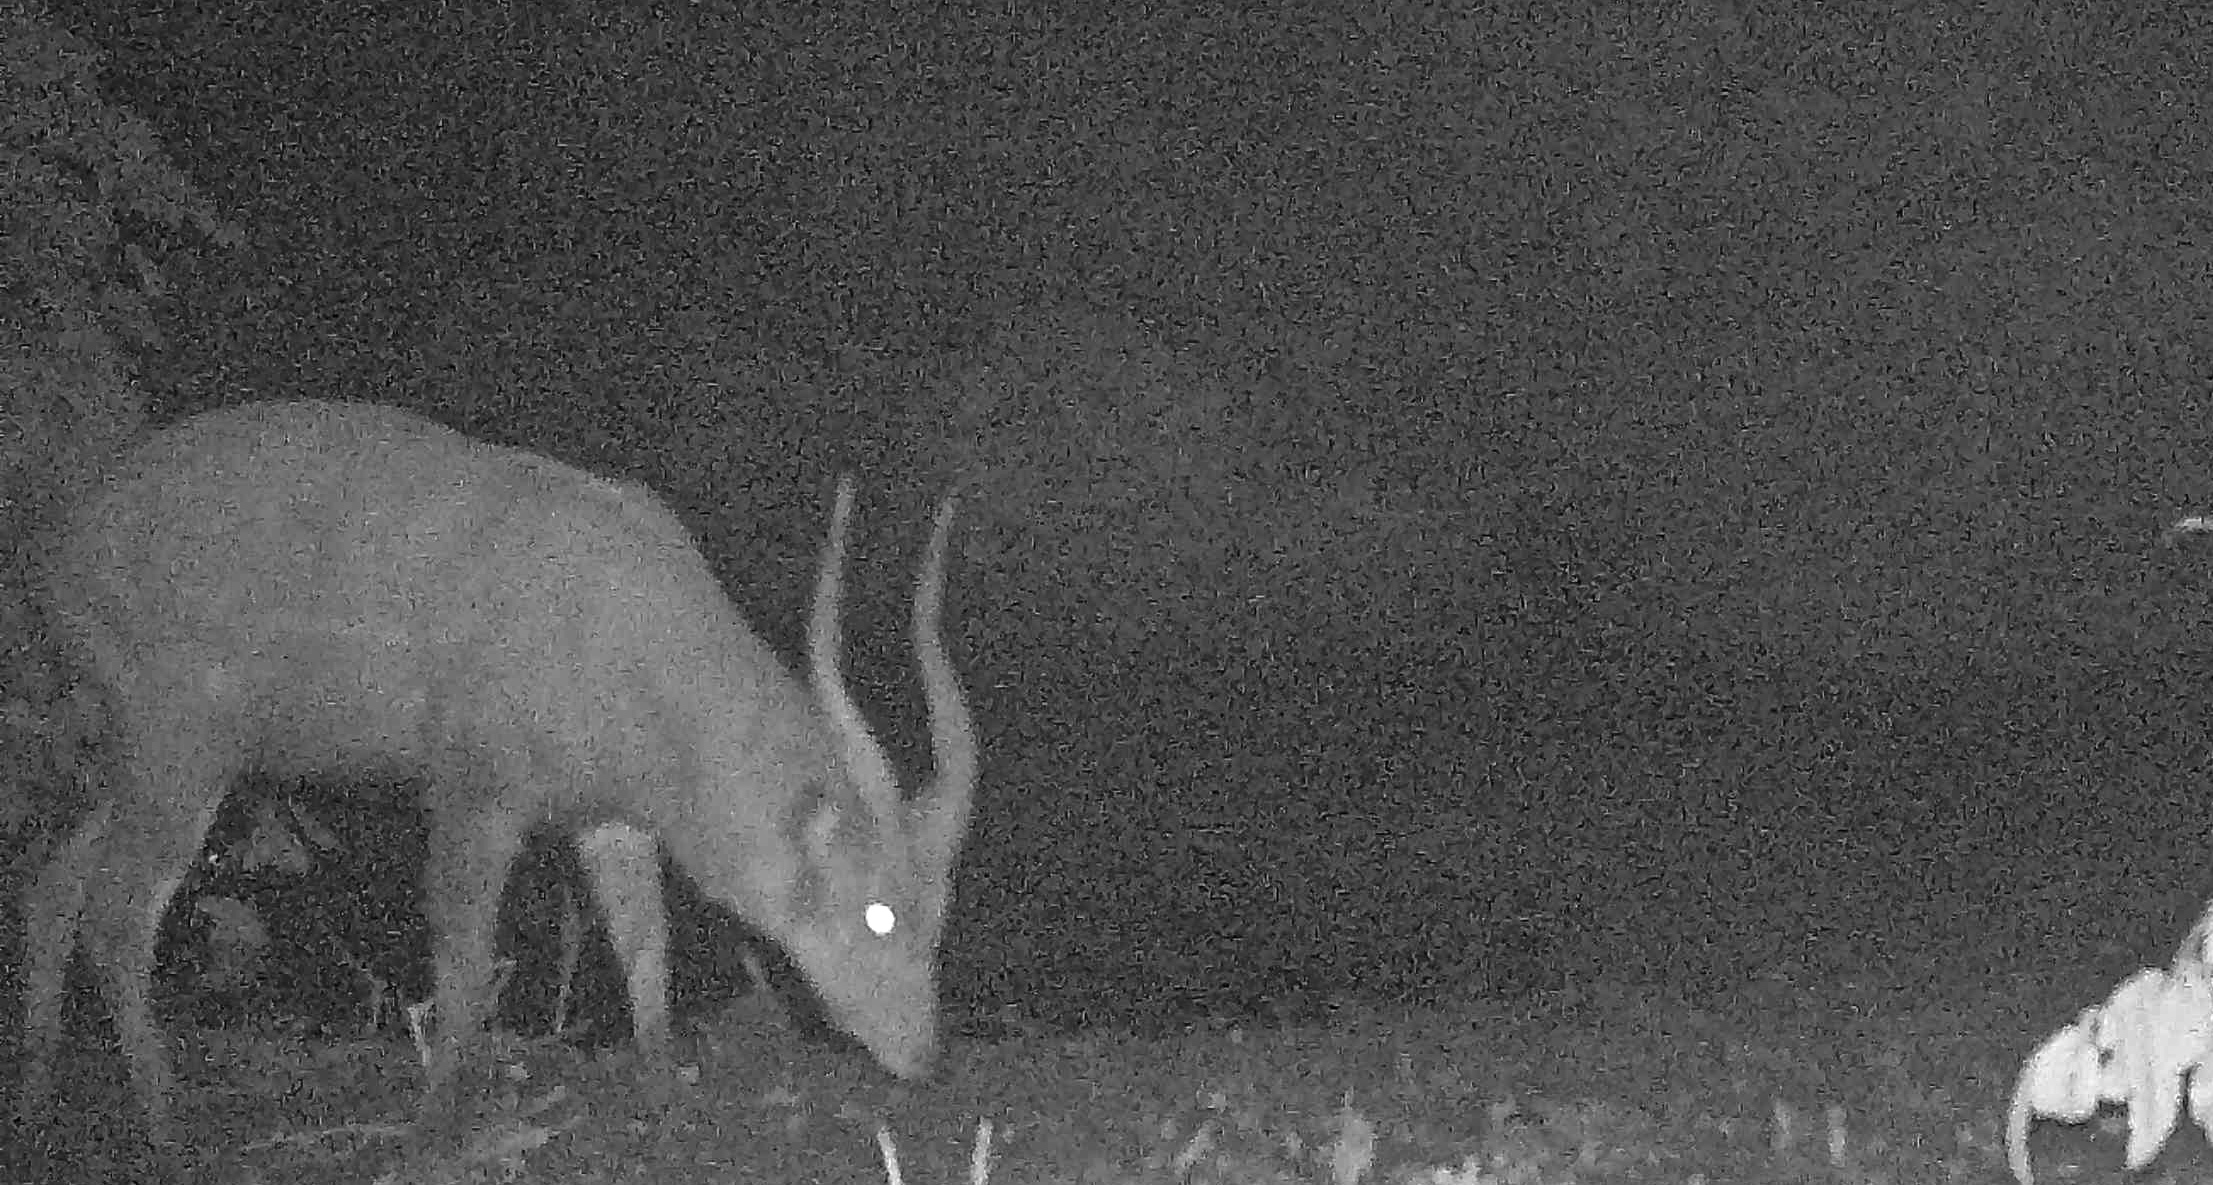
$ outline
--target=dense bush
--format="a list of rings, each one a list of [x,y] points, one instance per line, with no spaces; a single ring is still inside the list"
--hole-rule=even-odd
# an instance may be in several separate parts
[[[97,87],[98,55],[32,4],[13,0],[0,10],[0,543],[0,633],[10,646],[0,666],[0,750],[11,767],[0,773],[0,830],[13,830],[39,811],[38,788],[56,786],[48,758],[63,681],[41,639],[31,598],[41,534],[107,455],[138,432],[145,402],[134,382],[137,356],[162,344],[154,314],[168,290],[163,273],[181,251],[228,237],[141,119],[104,101]]]

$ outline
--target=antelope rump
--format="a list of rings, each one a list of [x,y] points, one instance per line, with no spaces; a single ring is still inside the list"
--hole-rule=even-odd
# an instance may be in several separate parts
[[[112,1010],[148,1140],[167,1143],[172,1070],[149,996],[160,920],[231,785],[248,771],[342,787],[407,777],[422,786],[431,831],[420,900],[431,930],[438,1039],[424,1078],[423,1126],[451,1113],[455,1080],[484,1024],[498,901],[525,833],[552,826],[576,844],[628,979],[636,1044],[652,1060],[667,1049],[667,931],[657,860],[661,848],[714,899],[784,946],[835,1019],[898,1076],[925,1073],[936,1047],[936,957],[954,861],[968,821],[977,760],[972,721],[942,641],[939,618],[952,501],[940,507],[917,580],[910,625],[931,721],[934,779],[911,803],[842,680],[838,615],[851,482],[841,480],[816,576],[803,683],[741,619],[684,527],[648,490],[459,434],[412,413],[366,404],[285,401],[207,413],[158,432],[123,459],[66,524],[48,579],[53,622],[105,716],[98,798],[24,895],[22,1119],[35,1126],[49,1114],[66,972],[80,938]]]

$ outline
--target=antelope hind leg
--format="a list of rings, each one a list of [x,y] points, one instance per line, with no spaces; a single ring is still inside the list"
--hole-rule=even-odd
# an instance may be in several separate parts
[[[128,780],[135,787],[161,786],[160,794],[133,793],[115,803],[96,865],[84,879],[81,931],[86,956],[98,970],[143,1119],[145,1140],[158,1150],[171,1146],[170,1111],[175,1083],[165,1035],[153,1012],[152,973],[158,932],[169,903],[197,857],[222,797],[222,781],[208,775],[203,763],[186,754],[186,760],[139,765]]]
[[[68,972],[76,946],[89,871],[101,860],[106,834],[113,818],[113,803],[101,801],[52,854],[20,901],[23,940],[20,971],[20,1005],[23,1013],[22,1062],[16,1109],[19,1126],[26,1137],[46,1129],[52,1121],[52,1063],[62,1039],[63,1010]]]

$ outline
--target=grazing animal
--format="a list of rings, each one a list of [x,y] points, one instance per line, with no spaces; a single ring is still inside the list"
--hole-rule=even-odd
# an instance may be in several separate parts
[[[253,404],[201,415],[154,434],[107,474],[62,533],[48,584],[56,627],[106,711],[100,794],[24,895],[24,1059],[19,1114],[34,1125],[49,1113],[67,964],[81,939],[113,1013],[149,1141],[168,1143],[172,1070],[149,1000],[157,928],[229,788],[244,775],[317,779],[325,794],[402,777],[422,785],[430,830],[421,903],[432,932],[437,1038],[422,1097],[423,1127],[438,1127],[488,1009],[497,903],[527,831],[556,827],[576,844],[627,976],[637,1045],[654,1059],[667,1047],[667,929],[657,855],[663,847],[705,893],[784,946],[836,1020],[898,1076],[923,1075],[937,1045],[935,964],[954,862],[968,822],[977,760],[972,721],[939,631],[951,499],[940,508],[917,581],[911,628],[931,723],[934,779],[910,802],[842,680],[838,615],[851,482],[841,482],[820,558],[802,681],[739,616],[684,527],[647,490],[467,437],[413,414],[374,405],[307,401]]]

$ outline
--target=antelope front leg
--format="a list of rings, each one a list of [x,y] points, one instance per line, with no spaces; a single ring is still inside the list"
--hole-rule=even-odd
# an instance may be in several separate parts
[[[662,894],[658,844],[652,837],[627,826],[612,824],[598,827],[577,838],[577,849],[588,874],[614,949],[624,968],[636,1046],[651,1071],[665,1068],[669,1041],[668,969],[668,927]]]
[[[499,811],[486,811],[451,819],[434,819],[426,861],[423,909],[435,941],[434,959],[436,1037],[432,1040],[420,1112],[420,1125],[426,1135],[443,1133],[457,1125],[455,1086],[497,1001],[488,1000],[494,973],[494,938],[500,899],[512,864],[522,845],[522,821]]]

